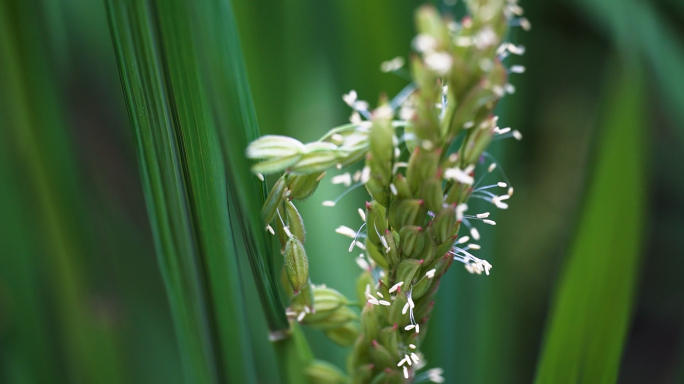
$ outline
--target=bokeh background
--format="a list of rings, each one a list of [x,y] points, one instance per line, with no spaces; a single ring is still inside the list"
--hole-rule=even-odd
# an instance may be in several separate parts
[[[617,320],[627,323],[618,380],[622,383],[684,383],[684,87],[684,3],[677,0],[640,1],[592,0],[558,1],[522,0],[532,31],[512,28],[510,40],[527,48],[524,56],[507,58],[507,64],[524,64],[527,72],[511,77],[517,92],[499,104],[500,124],[520,130],[525,140],[496,142],[491,149],[516,189],[508,211],[496,213],[497,227],[487,227],[481,255],[495,265],[489,277],[471,275],[456,266],[443,281],[424,353],[431,365],[444,367],[448,383],[528,383],[534,380],[563,275],[589,291],[608,314],[612,297],[626,297],[633,306]],[[88,0],[0,0],[0,323],[0,383],[70,382],[66,366],[75,364],[111,383],[180,383],[183,377],[167,299],[155,256],[133,142],[103,2]],[[383,92],[392,97],[408,82],[405,77],[379,72],[380,62],[407,54],[413,34],[413,11],[423,2],[379,0],[295,1],[232,0],[261,132],[291,135],[306,143],[347,120],[350,113],[340,96],[352,89],[373,104]],[[356,209],[368,198],[362,189],[348,194],[335,208],[322,208],[321,201],[336,198],[345,188],[324,181],[315,196],[300,205],[306,224],[312,279],[352,296],[358,271],[346,239],[333,233],[337,225],[360,226]],[[249,304],[239,316],[247,317],[260,383],[279,383],[261,307]],[[608,238],[621,255],[610,260],[618,276],[598,283],[580,274],[565,273],[574,256],[589,272],[601,255],[584,252],[582,243]],[[637,152],[629,152],[608,172],[598,173],[596,165],[611,144],[619,147],[624,134],[637,139]],[[315,355],[344,367],[345,352],[318,332],[306,330]],[[87,328],[97,352],[86,359],[68,362],[71,346],[68,334]],[[638,235],[599,223],[582,233],[585,218],[605,214],[639,224]],[[624,210],[592,208],[594,174],[601,175],[601,188],[626,205]],[[244,261],[244,293],[247,303],[258,301]],[[462,16],[462,4],[433,3],[444,12]],[[597,332],[610,332],[614,324],[602,322],[585,326]],[[633,291],[630,273],[622,277],[621,257],[635,269]],[[637,190],[620,190],[621,181],[635,177]],[[580,309],[586,296],[562,296]],[[644,209],[630,209],[631,195]]]

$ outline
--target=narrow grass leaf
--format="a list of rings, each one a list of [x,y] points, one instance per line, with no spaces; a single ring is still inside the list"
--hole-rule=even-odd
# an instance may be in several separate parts
[[[212,1],[201,7],[195,7],[197,20],[202,20],[197,26],[199,56],[203,57],[201,71],[215,120],[227,177],[227,184],[234,239],[239,255],[238,260],[248,259],[272,337],[280,337],[289,326],[279,294],[270,242],[259,216],[265,190],[263,185],[249,170],[250,165],[245,156],[245,150],[249,142],[260,137],[250,89],[241,51],[234,15],[230,1]]]
[[[61,111],[58,82],[52,67],[55,58],[51,56],[43,25],[56,20],[46,20],[47,9],[40,2],[27,4],[20,1],[2,1],[0,5],[0,72],[4,75],[0,91],[0,152],[0,205],[1,229],[0,295],[9,305],[3,322],[10,334],[6,344],[3,334],[1,371],[7,370],[10,382],[41,382],[104,383],[125,381],[117,362],[116,350],[109,341],[116,337],[112,328],[96,315],[87,274],[87,257],[94,252],[87,240],[88,226],[80,204],[86,194],[77,180],[68,127]]]
[[[244,306],[236,257],[237,246],[231,237],[232,225],[228,207],[226,171],[218,133],[220,127],[203,75],[204,63],[212,58],[201,56],[208,36],[203,33],[201,16],[210,13],[218,2],[208,0],[189,3],[178,1],[151,1],[145,2],[111,0],[107,2],[111,29],[130,116],[136,138],[145,194],[156,243],[159,262],[165,281],[178,336],[187,382],[198,383],[227,382],[254,382],[255,376],[250,347],[245,332]]]
[[[616,383],[622,352],[631,317],[631,310],[643,233],[645,201],[645,158],[643,84],[638,67],[629,67],[610,85],[599,141],[595,149],[595,160],[575,240],[558,284],[536,375],[536,383]]]
[[[629,54],[637,53],[643,56],[652,70],[664,104],[669,110],[671,117],[679,122],[679,127],[684,127],[684,111],[681,107],[684,103],[684,76],[679,75],[684,67],[684,42],[674,26],[669,23],[668,19],[659,15],[654,4],[647,2],[641,2],[632,0],[617,2],[610,0],[593,1],[589,0],[584,0],[579,3],[588,10],[590,15],[594,16],[595,25],[604,30],[616,41],[618,48]],[[680,142],[684,142],[684,130],[680,130],[679,134]]]

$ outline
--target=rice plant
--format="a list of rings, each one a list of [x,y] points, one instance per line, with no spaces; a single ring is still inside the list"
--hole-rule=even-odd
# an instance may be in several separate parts
[[[680,153],[683,48],[676,27],[681,8],[670,2],[614,4],[604,1],[563,4],[493,0],[414,2],[372,1],[263,3],[239,0],[0,1],[0,383],[480,383],[679,382],[682,377],[680,343],[676,336],[681,328],[680,251]]]

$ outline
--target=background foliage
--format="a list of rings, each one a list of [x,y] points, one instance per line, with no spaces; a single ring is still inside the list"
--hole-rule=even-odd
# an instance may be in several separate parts
[[[456,267],[443,282],[425,351],[431,364],[444,367],[448,382],[491,383],[559,382],[553,375],[572,381],[638,383],[684,382],[684,258],[683,147],[684,143],[684,8],[679,1],[523,1],[533,27],[530,33],[512,32],[512,40],[526,46],[527,54],[508,63],[526,65],[527,72],[512,79],[518,91],[500,106],[501,121],[522,131],[524,141],[497,143],[493,149],[517,189],[509,210],[497,218],[498,225],[488,229],[483,256],[494,265],[491,277],[473,276]],[[0,11],[0,382],[183,382],[181,355],[188,352],[172,323],[173,297],[167,296],[157,259],[137,161],[135,139],[126,108],[103,1],[1,0]],[[339,97],[352,88],[372,103],[383,90],[393,96],[406,80],[378,72],[380,62],[406,53],[413,35],[412,16],[419,1],[232,1],[244,59],[261,133],[284,133],[309,142],[347,119],[349,112]],[[337,207],[322,209],[320,203],[340,195],[342,188],[323,182],[315,196],[300,206],[307,225],[312,279],[353,296],[353,278],[358,274],[345,239],[332,233],[339,224],[360,225],[354,209],[367,198],[362,190],[350,194]],[[260,306],[247,261],[237,259],[242,292],[230,306],[248,327],[251,350],[227,349],[224,357],[244,359],[259,382],[278,383],[274,350],[267,338],[267,324]],[[189,38],[233,44],[223,28],[194,24],[171,7],[165,16]],[[345,350],[307,330],[314,354],[343,366]],[[204,71],[222,67],[223,59],[213,45],[202,46]],[[242,134],[239,127],[219,124],[234,113],[210,116],[227,140]],[[600,356],[612,362],[614,372],[597,371],[581,364]],[[218,89],[205,105],[231,107],[230,96]],[[460,14],[460,7],[436,3],[444,11]],[[556,359],[574,348],[576,359]],[[167,46],[182,58],[186,48]],[[189,73],[183,72],[170,81],[182,82]],[[224,1],[205,0],[197,4],[229,4]],[[181,98],[201,94],[188,88]],[[188,63],[171,62],[176,71]]]

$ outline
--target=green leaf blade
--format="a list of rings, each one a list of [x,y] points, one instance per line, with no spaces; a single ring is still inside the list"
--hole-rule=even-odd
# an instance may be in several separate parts
[[[144,188],[157,249],[158,259],[166,285],[180,347],[187,383],[215,383],[228,381],[253,382],[255,375],[250,356],[250,345],[243,331],[245,324],[235,245],[231,236],[231,220],[228,213],[226,176],[211,105],[201,79],[202,74],[194,38],[203,38],[193,34],[194,10],[212,2],[197,2],[190,5],[180,2],[148,2],[108,1],[110,24],[131,119],[137,143]]]
[[[536,383],[577,383],[582,382],[609,383],[616,382],[623,348],[631,317],[631,309],[643,236],[643,227],[645,207],[645,159],[643,84],[638,69],[630,67],[622,72],[617,84],[611,89],[600,141],[596,150],[595,166],[575,240],[556,292],[555,305],[549,323],[536,377]]]

